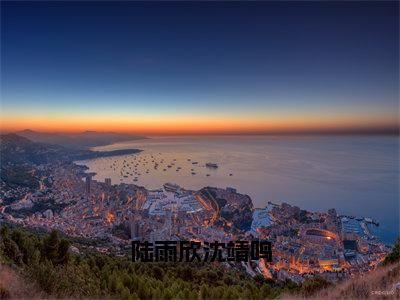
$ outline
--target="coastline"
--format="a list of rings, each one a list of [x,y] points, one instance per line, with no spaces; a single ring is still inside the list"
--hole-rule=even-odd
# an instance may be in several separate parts
[[[120,150],[102,151],[95,151],[91,150],[90,149],[91,153],[83,154],[76,158],[75,161],[80,161],[93,159],[106,157],[123,156],[123,155],[136,154],[141,152],[144,150],[138,149],[118,149]]]
[[[360,215],[365,216],[370,216],[377,220],[381,223],[379,227],[373,226],[372,231],[374,235],[378,235],[381,240],[388,244],[392,245],[395,241],[398,234],[389,226],[384,222],[386,221],[378,216],[369,214],[364,212]],[[291,201],[290,198],[284,197],[277,198],[269,196],[268,199],[276,203],[286,202],[300,207],[304,207],[308,210],[315,211],[325,211],[329,208],[325,208],[324,205],[320,207],[316,207],[308,205],[304,205]],[[335,203],[334,207],[339,211],[341,215],[354,216],[356,219],[359,213],[350,209],[346,209],[339,203]],[[163,183],[170,182],[174,182],[174,178],[169,180],[166,180],[162,183],[158,183],[154,186],[149,187],[145,184],[140,184],[137,186],[144,186],[148,189],[152,190],[161,187]],[[187,188],[191,190],[199,190],[203,187],[210,184],[204,184],[194,187],[183,184],[178,180],[177,183],[183,187]],[[238,186],[233,183],[230,185],[218,184],[214,184],[214,186],[221,187],[231,186],[238,189],[238,190],[248,194],[249,192]],[[251,194],[251,198],[256,207],[260,208],[264,208],[266,204],[260,204],[256,197]],[[124,142],[122,143],[117,143],[118,145],[123,144],[123,148],[128,147],[130,142]],[[143,150],[139,153],[147,153],[148,149]],[[115,146],[117,144],[111,144],[105,147]],[[131,184],[123,179],[124,180],[120,182]],[[104,180],[104,176],[100,176],[100,180]],[[188,175],[190,181],[192,177]],[[92,173],[95,171],[90,168]],[[153,152],[158,151],[156,148]],[[135,140],[135,143],[140,142]],[[85,166],[89,166],[86,163]],[[116,176],[117,179],[120,176]],[[112,177],[108,175],[107,177]],[[255,197],[256,201],[254,202]],[[119,180],[115,182],[119,182]]]
[[[360,216],[344,214],[339,214],[336,216],[340,219],[348,219],[357,221],[360,225],[363,230],[363,234],[370,239],[377,240],[387,246],[392,247],[396,241],[394,240],[389,243],[384,242],[382,238],[379,234],[379,228],[380,230],[379,222],[367,216]],[[255,234],[257,226],[259,228],[271,226],[273,223],[269,215],[269,213],[273,207],[278,207],[286,202],[279,204],[269,201],[267,203],[265,207],[255,207],[253,200],[250,196],[245,194],[243,195],[249,198],[252,204],[251,210],[252,214],[251,228],[249,232]],[[149,189],[143,186],[132,183],[117,183],[116,186],[130,186],[133,188],[139,188],[147,192],[163,190],[163,186],[153,189]],[[180,190],[188,192],[197,193],[201,190],[208,188],[219,189],[223,189],[222,187],[214,186],[216,187],[206,186],[198,190],[192,190],[176,185]],[[94,176],[98,174],[91,171],[86,165],[82,164],[77,164],[74,162],[75,165],[85,168],[85,173]],[[306,209],[308,210],[303,210],[309,213],[315,213],[318,211]],[[264,212],[266,220],[263,220],[260,216]],[[327,213],[322,211],[319,213]],[[293,204],[288,204],[295,206]]]

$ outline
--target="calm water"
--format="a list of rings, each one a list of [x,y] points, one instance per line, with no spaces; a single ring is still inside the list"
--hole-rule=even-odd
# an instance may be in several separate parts
[[[372,217],[380,222],[379,234],[385,242],[392,242],[399,233],[399,137],[333,136],[277,137],[265,136],[213,136],[211,137],[155,137],[148,139],[97,147],[96,150],[105,150],[131,148],[138,148],[144,151],[136,155],[97,159],[79,162],[88,166],[90,170],[97,173],[95,179],[103,181],[106,177],[112,178],[113,183],[133,183],[150,188],[157,188],[168,182],[176,183],[188,189],[198,189],[207,185],[222,187],[230,186],[237,188],[239,192],[248,194],[256,207],[264,207],[268,201],[279,203],[286,202],[305,209],[325,211],[330,208],[336,208],[339,213]],[[217,163],[219,167],[215,170],[204,167],[207,162]],[[154,169],[154,164],[158,162],[158,168]],[[137,182],[132,181],[137,176]]]

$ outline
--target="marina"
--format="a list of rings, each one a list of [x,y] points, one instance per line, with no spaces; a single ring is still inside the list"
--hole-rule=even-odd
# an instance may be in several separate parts
[[[94,179],[102,181],[106,178],[111,178],[113,182],[131,183],[151,189],[157,188],[168,182],[174,182],[187,189],[197,190],[205,186],[225,187],[232,186],[252,197],[255,207],[264,207],[269,200],[279,204],[282,200],[303,208],[326,210],[332,207],[334,203],[340,213],[346,215],[366,215],[380,221],[379,235],[387,237],[388,242],[393,240],[399,227],[398,209],[388,211],[387,207],[398,207],[398,173],[394,166],[398,164],[397,152],[390,149],[398,149],[398,139],[394,137],[325,137],[319,136],[291,137],[253,136],[245,137],[229,136],[201,137],[154,137],[146,140],[129,142],[94,148],[99,151],[134,148],[143,150],[137,154],[114,157],[100,158],[76,162],[87,166],[91,172],[96,172]],[[217,168],[206,167],[206,163],[217,164]],[[374,148],[370,145],[381,145]]]

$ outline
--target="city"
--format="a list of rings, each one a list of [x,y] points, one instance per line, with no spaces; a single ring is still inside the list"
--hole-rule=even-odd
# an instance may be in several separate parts
[[[399,0],[378,1],[116,1],[106,0],[76,1],[24,1],[2,0],[0,4],[0,69],[0,299],[250,300],[282,299],[400,299],[400,171]]]
[[[72,162],[55,162],[29,166],[29,172],[37,178],[37,188],[15,187],[2,181],[0,200],[3,222],[18,224],[28,228],[41,228],[47,231],[55,229],[69,236],[100,240],[102,244],[96,247],[97,251],[124,256],[130,255],[130,240],[154,241],[167,240],[177,241],[184,240],[229,242],[229,241],[258,239],[271,241],[273,248],[273,261],[269,263],[263,261],[243,263],[240,267],[230,262],[232,268],[241,267],[252,277],[259,273],[266,278],[289,279],[295,282],[300,282],[317,275],[335,281],[374,270],[392,249],[382,243],[370,231],[370,227],[378,225],[369,218],[338,215],[335,209],[324,212],[310,212],[285,203],[279,204],[270,203],[264,208],[254,208],[249,196],[241,194],[232,187],[223,188],[205,187],[197,191],[187,190],[173,183],[168,183],[156,190],[149,190],[134,184],[113,184],[108,177],[103,183],[93,179],[94,174],[88,172],[86,167]]]

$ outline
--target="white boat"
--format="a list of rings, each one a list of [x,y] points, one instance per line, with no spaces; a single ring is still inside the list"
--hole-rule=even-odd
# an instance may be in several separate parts
[[[180,189],[180,186],[176,184],[170,183],[165,183],[164,185],[164,189],[167,191],[171,192],[175,192]]]

